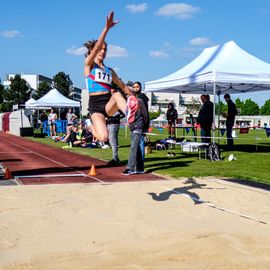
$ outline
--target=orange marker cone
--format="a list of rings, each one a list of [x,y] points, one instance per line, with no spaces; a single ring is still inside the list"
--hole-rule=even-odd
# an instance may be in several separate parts
[[[95,165],[91,165],[91,168],[88,174],[89,176],[93,176],[97,175],[97,171],[96,170]]]
[[[12,177],[12,175],[9,169],[7,168],[6,167],[5,172],[4,179],[11,179]]]

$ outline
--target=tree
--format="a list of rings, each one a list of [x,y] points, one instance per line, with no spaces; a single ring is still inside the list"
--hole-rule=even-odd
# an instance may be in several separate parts
[[[201,104],[199,100],[193,97],[191,97],[191,100],[190,104],[187,105],[187,108],[186,113],[196,114],[200,109]]]
[[[235,101],[236,108],[240,110],[240,114],[239,112],[240,116],[242,113],[242,109],[244,105],[244,102],[239,99],[241,98],[237,98]]]
[[[52,86],[61,92],[64,96],[69,97],[70,94],[73,87],[73,83],[70,78],[68,74],[67,76],[64,72],[59,72],[53,77],[53,81]]]
[[[261,108],[260,113],[262,115],[270,115],[270,99],[266,100],[264,104]]]
[[[132,87],[134,83],[133,82],[129,80],[126,84],[127,86],[131,86]]]
[[[224,104],[221,100],[220,102],[215,104],[215,114],[221,114],[223,112],[227,112],[227,104]]]
[[[35,92],[33,96],[33,98],[37,100],[38,99],[45,95],[47,93],[51,90],[51,86],[46,82],[41,82],[38,87],[38,88]]]
[[[4,87],[1,83],[0,85],[0,112],[1,112],[5,111],[4,96],[5,92]]]
[[[156,112],[149,112],[149,116],[150,120],[152,120],[158,117],[161,113],[161,111],[159,110]]]
[[[259,105],[250,99],[246,99],[248,100],[245,100],[244,105],[243,103],[241,114],[244,115],[259,115],[259,111],[260,111]]]
[[[20,75],[15,75],[15,77],[13,78],[11,78],[11,83],[9,87],[9,89],[7,89],[4,95],[5,100],[7,103],[7,109],[10,110],[12,109],[12,105],[19,104],[23,104],[30,98],[31,90],[28,83],[23,79],[22,79]]]

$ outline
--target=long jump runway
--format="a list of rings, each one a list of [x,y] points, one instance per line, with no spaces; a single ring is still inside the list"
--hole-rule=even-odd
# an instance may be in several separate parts
[[[115,167],[107,167],[106,162],[61,149],[52,147],[41,143],[35,142],[19,137],[5,133],[0,132],[0,163],[5,166],[7,166],[16,182],[16,183],[25,185],[46,184],[80,183],[98,183],[125,182],[162,180],[162,178],[151,174],[125,176],[120,173],[125,169],[123,166]],[[97,176],[92,176],[88,175],[91,165],[95,165],[97,172]]]

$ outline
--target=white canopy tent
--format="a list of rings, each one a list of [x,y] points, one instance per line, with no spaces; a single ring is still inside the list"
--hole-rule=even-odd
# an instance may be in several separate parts
[[[36,104],[36,100],[32,98],[29,99],[29,100],[25,102],[25,109],[33,110],[42,109],[47,109],[51,108],[50,106],[44,107],[37,107]]]
[[[35,109],[34,108],[38,109],[38,114],[37,118],[39,119],[39,109],[50,108],[50,107],[54,108],[58,108],[59,112],[58,113],[60,116],[60,108],[70,108],[79,107],[80,109],[80,102],[69,99],[63,95],[56,89],[51,89],[49,92],[35,102],[31,102],[29,105],[31,106],[31,109]],[[81,116],[81,111],[80,113],[80,118]]]
[[[159,79],[145,83],[145,92],[157,92],[195,94],[212,94],[216,99],[216,94],[220,99],[220,95],[226,93],[232,94],[262,91],[270,91],[270,64],[263,61],[248,53],[237,45],[234,41],[230,41],[224,44],[211,47],[204,49],[202,53],[190,63],[179,70],[169,75]],[[215,105],[214,107],[214,120],[215,118]]]
[[[35,109],[36,107],[35,106],[36,100],[32,98],[31,98],[25,102],[25,109],[33,109],[31,108]]]
[[[31,103],[31,107],[53,107],[58,108],[71,107],[80,107],[80,102],[69,99],[61,94],[57,89],[52,89],[46,94],[35,102],[33,102]]]
[[[145,92],[166,92],[189,93],[194,93],[201,94],[205,93],[214,94],[230,93],[230,94],[270,90],[270,64],[267,63],[257,58],[243,50],[234,41],[230,41],[222,45],[219,45],[204,49],[202,53],[190,63],[174,73],[154,81],[145,82]]]
[[[163,114],[162,114],[156,118],[152,120],[154,126],[161,127],[162,127],[168,123],[168,122],[165,115]]]

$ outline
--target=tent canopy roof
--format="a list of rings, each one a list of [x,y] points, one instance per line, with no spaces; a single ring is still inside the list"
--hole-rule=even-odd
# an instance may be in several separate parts
[[[31,98],[25,102],[25,108],[28,109],[35,108],[35,106],[36,100],[32,98]]]
[[[35,102],[36,103],[31,103],[31,106],[40,107],[80,107],[80,102],[79,102],[69,99],[61,94],[57,89],[52,89],[46,94]]]
[[[179,70],[169,75],[154,81],[145,82],[145,92],[167,92],[190,93],[206,93],[213,94],[213,86],[215,82],[218,94],[225,93],[223,92],[234,94],[234,93],[262,91],[270,90],[270,64],[263,61],[248,53],[242,49],[233,41],[230,41],[224,44],[211,47],[204,49],[202,53],[190,63]]]

